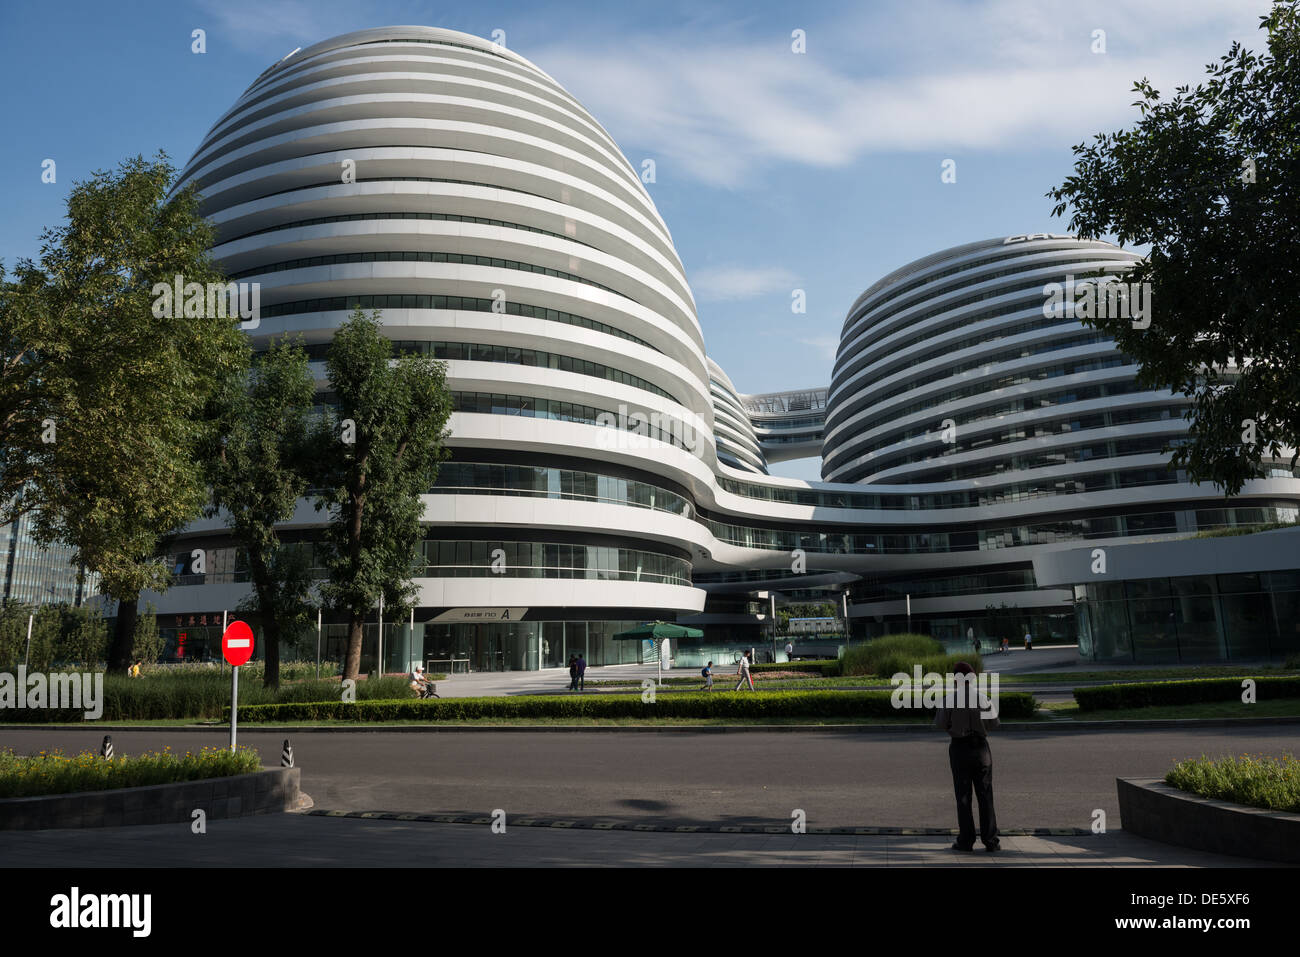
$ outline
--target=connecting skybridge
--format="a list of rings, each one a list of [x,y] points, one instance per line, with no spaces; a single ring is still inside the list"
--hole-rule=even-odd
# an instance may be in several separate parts
[[[757,440],[767,462],[772,463],[807,457],[820,456],[825,422],[828,388],[791,390],[762,394],[738,396],[751,422]]]

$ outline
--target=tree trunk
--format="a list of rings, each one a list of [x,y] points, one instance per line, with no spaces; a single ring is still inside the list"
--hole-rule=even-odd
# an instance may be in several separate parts
[[[252,555],[251,560],[255,591],[257,595],[259,616],[263,638],[264,668],[264,687],[278,689],[279,683],[280,650],[281,628],[276,614],[275,589],[267,564],[259,555]]]
[[[133,642],[137,619],[138,593],[125,596],[120,596],[113,637],[108,654],[107,671],[114,674],[126,674],[132,663]]]
[[[268,615],[264,613],[261,617],[264,645],[264,687],[275,689],[279,688],[280,643],[281,633],[279,624],[274,614]]]
[[[363,633],[363,615],[355,612],[350,612],[347,648],[344,658],[343,679],[356,679],[359,675]]]

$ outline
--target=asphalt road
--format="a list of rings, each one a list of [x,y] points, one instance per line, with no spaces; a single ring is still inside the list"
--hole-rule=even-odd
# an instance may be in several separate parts
[[[689,824],[788,824],[794,809],[805,810],[809,826],[952,827],[954,814],[945,740],[938,732],[569,732],[329,732],[296,733],[292,736],[304,791],[323,809],[484,815],[499,807],[510,816],[573,817]],[[1105,809],[1110,827],[1119,825],[1115,777],[1160,777],[1175,760],[1202,755],[1299,752],[1297,725],[1086,732],[1058,730],[994,733],[992,740],[997,816],[1002,827],[1090,827],[1094,808]],[[104,731],[0,729],[0,746],[27,753],[57,747],[69,752],[98,748]],[[113,730],[116,753],[225,745],[225,732]],[[266,765],[277,765],[284,732],[240,732],[240,743],[259,749]]]

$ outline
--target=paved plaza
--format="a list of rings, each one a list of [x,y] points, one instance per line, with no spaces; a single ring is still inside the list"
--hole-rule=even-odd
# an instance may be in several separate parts
[[[1115,831],[1102,835],[1007,835],[999,854],[951,852],[951,835],[854,835],[648,832],[635,830],[513,826],[507,821],[505,833],[493,833],[490,826],[329,817],[296,813],[209,823],[206,835],[192,835],[188,824],[33,832],[0,832],[0,857],[9,867],[308,867],[331,866],[425,867],[554,866],[664,866],[687,867],[816,866],[900,867],[967,866],[1026,867],[1257,867],[1269,864],[1178,848]]]

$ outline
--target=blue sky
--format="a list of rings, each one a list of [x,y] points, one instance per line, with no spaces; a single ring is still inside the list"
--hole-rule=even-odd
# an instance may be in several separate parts
[[[503,29],[507,45],[555,77],[597,117],[636,167],[654,158],[657,182],[648,185],[688,270],[709,350],[743,392],[826,385],[840,326],[852,300],[880,276],[920,256],[983,237],[1068,229],[1043,194],[1071,172],[1071,145],[1134,122],[1132,82],[1145,75],[1163,92],[1202,79],[1204,65],[1225,54],[1234,39],[1262,51],[1264,0],[1100,0],[1086,4],[1053,0],[894,0],[866,3],[658,2],[651,4],[478,2],[466,4],[321,0],[219,0],[21,4],[5,0],[0,25],[0,75],[5,135],[0,157],[0,262],[37,254],[41,228],[59,222],[69,184],[130,155],[166,150],[179,168],[212,123],[262,70],[294,49],[350,30],[394,24],[437,25],[485,37]],[[817,479],[815,461],[774,466],[774,473]],[[41,163],[49,157],[57,162],[57,183],[41,183]],[[191,53],[192,30],[206,30],[206,54]],[[792,290],[806,291],[807,313],[791,313]],[[940,181],[945,159],[956,161],[956,183]],[[806,53],[791,52],[793,30],[805,31]],[[1093,52],[1096,30],[1105,30],[1105,53]]]

